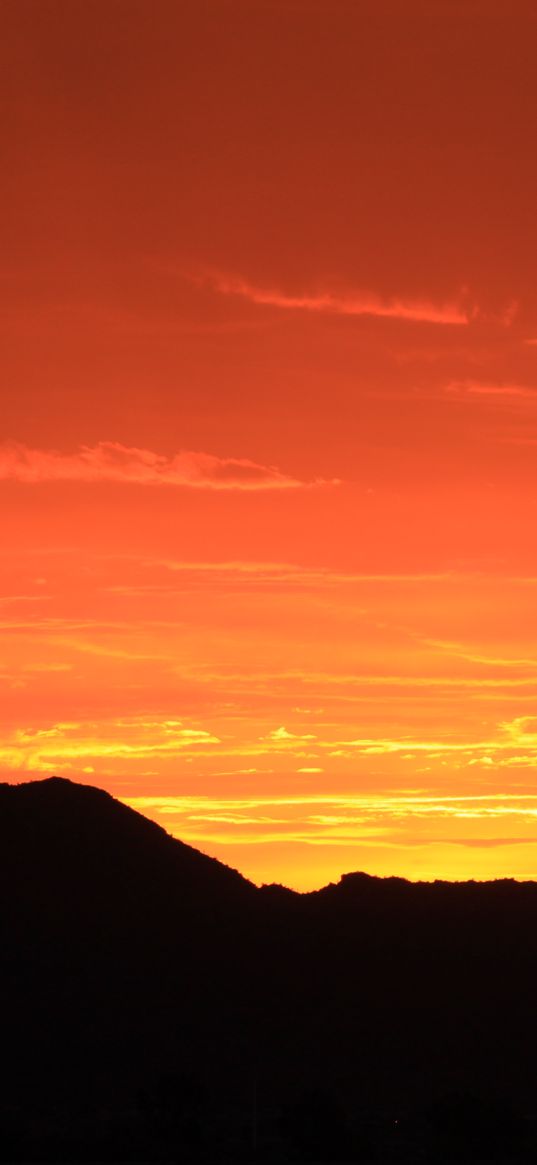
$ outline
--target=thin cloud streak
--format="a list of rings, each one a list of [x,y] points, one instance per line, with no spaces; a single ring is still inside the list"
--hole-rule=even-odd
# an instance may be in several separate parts
[[[146,567],[159,567],[174,573],[185,574],[189,573],[235,575],[239,577],[264,577],[272,583],[280,581],[284,583],[297,582],[320,584],[360,583],[403,584],[438,583],[480,578],[480,574],[461,574],[456,571],[400,573],[402,572],[380,573],[345,571],[322,567],[313,567],[290,562],[270,562],[241,560],[217,561],[159,560],[150,558],[146,560],[135,559]]]
[[[445,394],[455,399],[473,398],[506,399],[512,398],[537,403],[537,390],[530,386],[513,383],[496,384],[488,382],[482,382],[474,380],[462,380],[460,381],[452,381],[446,385],[444,390]]]
[[[210,752],[221,743],[220,738],[207,729],[185,725],[182,720],[135,716],[105,721],[52,723],[48,727],[17,729],[6,737],[0,746],[0,766],[12,771],[53,773],[57,771],[94,772],[93,762],[116,760],[126,765],[136,760],[169,757],[175,760],[181,751],[191,756],[193,751],[198,754],[208,747]]]
[[[375,851],[381,852],[380,862],[385,861],[389,850],[395,871],[401,866],[396,851],[434,848],[434,859],[452,872],[454,862],[457,877],[491,876],[491,872],[445,852],[453,848],[493,851],[497,847],[532,846],[537,810],[537,794],[490,792],[484,794],[405,792],[397,793],[385,791],[349,795],[321,793],[312,790],[293,795],[269,796],[253,792],[246,797],[174,796],[155,795],[123,797],[126,803],[156,820],[174,835],[198,844],[209,844],[224,856],[231,851],[241,867],[249,864],[248,851],[260,846],[279,845],[278,855],[293,855],[303,846],[326,847],[351,847],[355,849],[353,868],[363,868],[360,850],[367,850],[369,866]],[[316,867],[301,880],[308,889],[322,884],[323,876]],[[339,852],[339,869],[331,862],[330,871],[332,878],[348,865]],[[498,835],[496,831],[500,822],[511,832]],[[419,876],[415,867],[409,876]],[[254,861],[252,872],[259,868]],[[286,859],[293,866],[292,856]]]
[[[474,306],[465,306],[460,302],[447,302],[442,304],[401,298],[385,299],[371,292],[355,292],[341,293],[329,291],[315,292],[299,295],[291,295],[274,288],[259,287],[240,277],[222,274],[210,274],[205,279],[220,294],[241,297],[255,304],[283,309],[332,314],[351,317],[367,316],[413,322],[456,326],[467,325],[480,314]]]
[[[27,484],[36,484],[45,482],[114,483],[184,487],[220,491],[230,490],[241,491],[284,490],[339,483],[334,480],[329,482],[318,479],[311,481],[302,481],[281,472],[277,467],[261,465],[247,458],[221,458],[207,453],[184,450],[170,457],[145,449],[126,446],[118,442],[102,441],[93,446],[82,445],[73,453],[31,448],[15,442],[0,445],[0,482],[9,480]]]

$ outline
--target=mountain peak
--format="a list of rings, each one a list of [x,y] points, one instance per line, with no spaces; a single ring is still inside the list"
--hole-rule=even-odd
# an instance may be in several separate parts
[[[235,893],[256,893],[256,888],[237,871],[194,848],[170,836],[164,829],[98,787],[82,784],[57,775],[40,780],[14,785],[0,784],[0,845],[7,884],[27,869],[36,868],[37,857],[42,878],[72,879],[74,871],[104,893],[110,890],[105,885],[107,879],[122,885],[126,893],[132,894],[134,886],[142,899],[157,875],[165,877],[175,895],[220,897]]]

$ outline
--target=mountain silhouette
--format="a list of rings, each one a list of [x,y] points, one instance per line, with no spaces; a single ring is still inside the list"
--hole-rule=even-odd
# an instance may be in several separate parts
[[[537,1012],[534,1001],[537,975],[537,884],[505,880],[488,883],[420,883],[350,874],[319,891],[301,895],[276,885],[259,889],[229,867],[168,836],[164,830],[97,789],[53,778],[18,786],[0,785],[0,959],[1,1013],[0,1150],[4,1160],[151,1160],[252,1158],[332,1160],[423,1156],[456,1159],[528,1156],[535,1151]]]

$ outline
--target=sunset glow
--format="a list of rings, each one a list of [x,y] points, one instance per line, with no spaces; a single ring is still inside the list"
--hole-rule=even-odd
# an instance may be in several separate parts
[[[537,9],[530,1],[320,0],[17,0],[4,6],[2,52],[8,111],[3,209],[0,614],[0,779],[14,783],[56,774],[103,787],[180,838],[261,881],[314,889],[350,870],[412,878],[537,878],[537,346],[535,118]]]

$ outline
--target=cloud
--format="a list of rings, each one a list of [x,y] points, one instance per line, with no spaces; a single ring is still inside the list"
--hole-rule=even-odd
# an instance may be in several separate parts
[[[501,728],[518,743],[533,749],[537,744],[537,718],[530,716],[521,716],[509,721],[505,722],[501,724]]]
[[[448,837],[441,839],[443,844],[447,844],[463,846],[474,848],[494,848],[500,846],[525,845],[531,844],[530,839],[526,836],[520,837],[506,837],[482,838],[450,838]]]
[[[537,402],[537,392],[535,388],[512,383],[502,384],[496,384],[471,380],[451,381],[445,388],[445,393],[455,398],[477,397],[492,398],[521,398]]]
[[[436,304],[430,301],[399,298],[384,299],[375,293],[360,291],[336,292],[331,290],[298,294],[287,294],[277,289],[257,286],[240,277],[216,273],[207,275],[205,279],[218,293],[242,297],[253,303],[277,308],[354,317],[366,316],[444,325],[466,325],[480,314],[474,306],[455,301]]]
[[[292,796],[253,795],[248,797],[174,796],[134,796],[123,798],[127,804],[159,821],[176,836],[193,843],[247,846],[277,842],[295,845],[355,845],[403,847],[444,846],[487,850],[499,846],[533,844],[537,796],[496,793],[475,795],[409,796],[389,793],[341,795],[313,792]],[[458,876],[471,876],[476,870],[457,870]],[[449,865],[445,872],[452,877],[455,871]],[[432,876],[439,876],[437,868]]]
[[[402,584],[441,583],[470,578],[480,578],[482,575],[460,574],[453,571],[444,572],[386,573],[370,573],[335,570],[328,567],[314,567],[288,562],[250,560],[198,561],[164,559],[142,559],[142,564],[147,567],[159,567],[170,572],[181,573],[217,574],[245,577],[264,578],[272,585],[279,581],[286,583],[293,582],[335,585],[343,583],[358,584]],[[509,581],[531,581],[526,578]]]
[[[481,664],[496,668],[528,668],[535,669],[537,665],[537,657],[514,657],[492,656],[480,651],[458,643],[436,639],[423,639],[424,644],[451,656],[468,662]]]
[[[149,758],[176,759],[178,755],[204,754],[206,748],[211,753],[221,742],[219,737],[204,728],[185,726],[182,721],[139,716],[116,719],[81,722],[69,721],[53,723],[45,727],[18,728],[4,738],[0,746],[0,764],[15,772],[20,770],[28,772],[85,771],[97,761],[101,767],[104,762],[120,762],[123,767],[133,761]]]
[[[311,734],[297,734],[290,732],[283,726],[272,730],[265,736],[260,739],[279,745],[286,744],[290,742],[298,742],[316,740],[316,736]]]
[[[77,482],[88,483],[111,482],[144,485],[162,485],[187,487],[196,489],[253,491],[303,488],[316,485],[339,484],[318,479],[309,482],[301,481],[283,473],[276,467],[262,465],[246,458],[221,458],[208,453],[183,450],[170,457],[145,449],[125,446],[118,442],[102,441],[93,446],[82,446],[73,453],[64,453],[54,450],[33,449],[12,441],[0,446],[0,480],[10,480],[30,484],[45,482]]]

